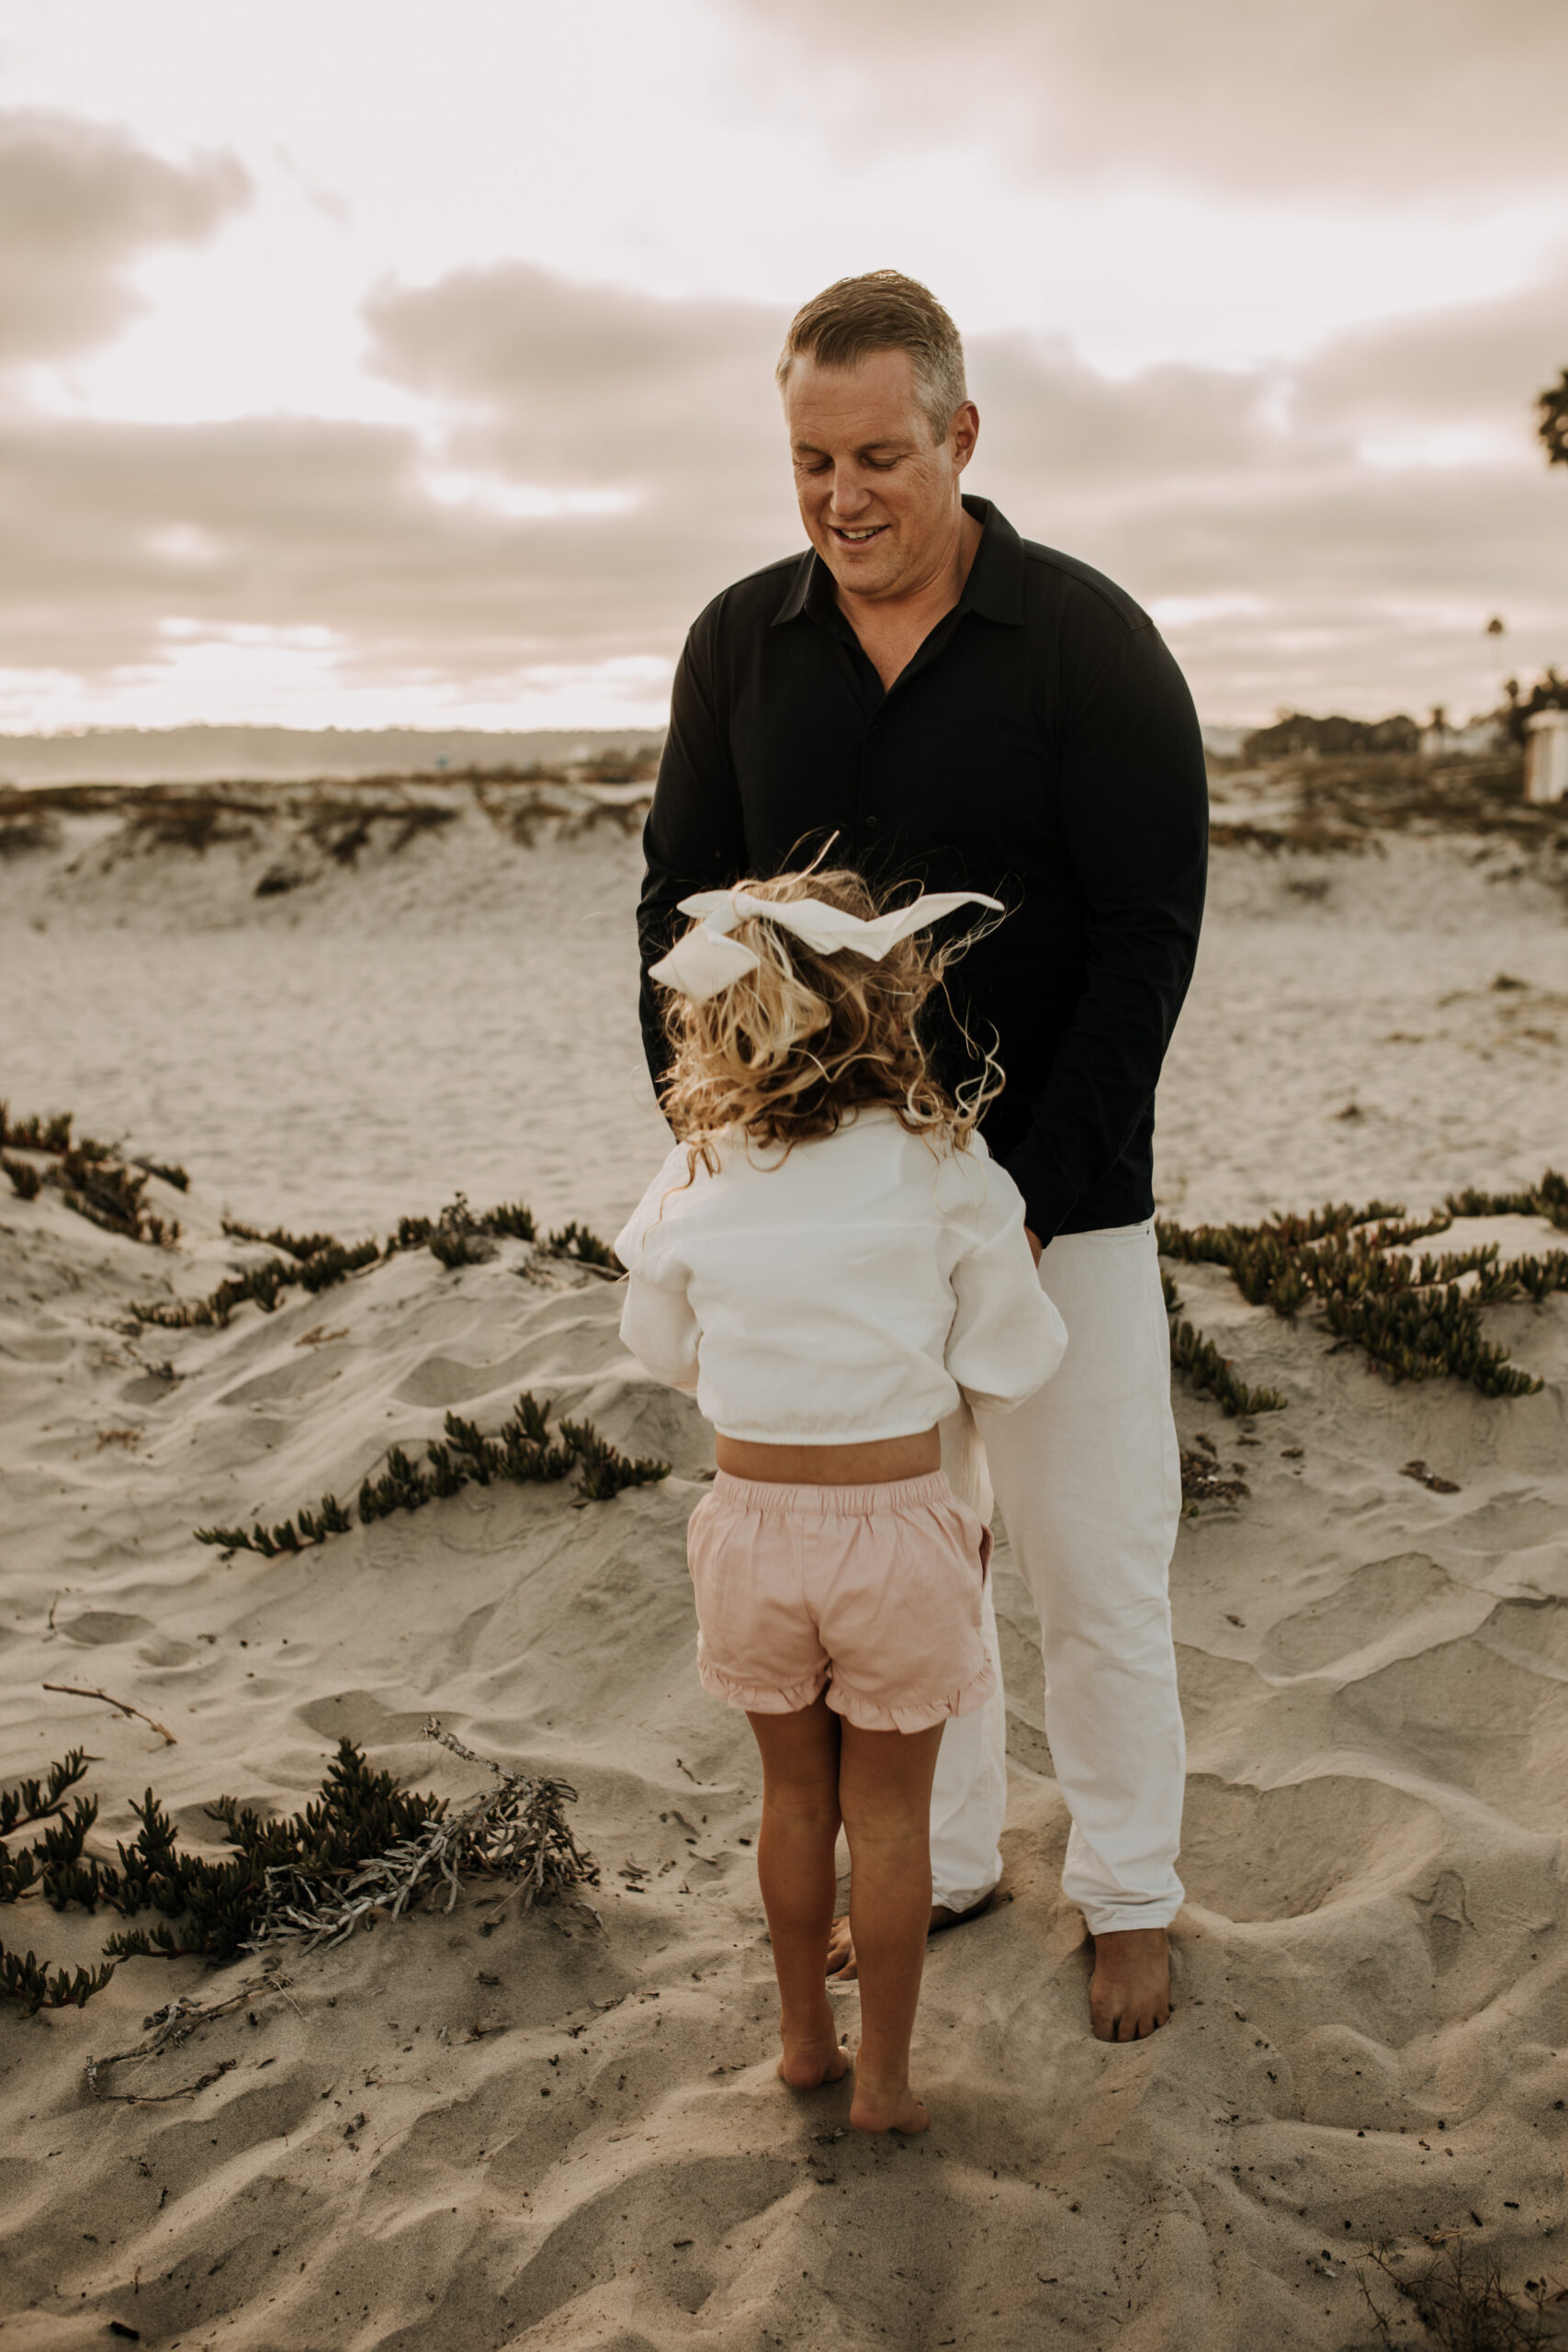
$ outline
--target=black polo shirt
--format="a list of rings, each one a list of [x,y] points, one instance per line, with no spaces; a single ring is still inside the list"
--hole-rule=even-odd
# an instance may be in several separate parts
[[[982,1123],[988,1144],[1018,1182],[1039,1237],[1132,1223],[1151,1215],[1154,1091],[1196,956],[1206,875],[1207,790],[1199,726],[1182,674],[1149,618],[1113,583],[1076,560],[1021,539],[988,501],[964,499],[984,533],[963,594],[886,692],[837,604],[832,575],[811,549],[751,574],[716,597],[693,626],[675,677],[669,734],[645,833],[647,872],[639,911],[645,1046],[656,1086],[668,1061],[658,993],[645,974],[683,926],[675,903],[690,892],[799,868],[837,834],[830,862],[854,865],[874,883],[983,890],[1006,901],[1010,914],[956,966],[949,983],[957,1022],[933,999],[932,1060],[950,1084],[976,1067],[957,1024],[995,1040],[1008,1083]]]

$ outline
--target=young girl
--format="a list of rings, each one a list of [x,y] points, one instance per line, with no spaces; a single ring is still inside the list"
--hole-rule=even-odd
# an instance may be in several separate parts
[[[885,914],[855,874],[833,870],[743,884],[682,901],[694,925],[652,974],[668,990],[672,1063],[663,1103],[679,1140],[615,1246],[630,1276],[621,1333],[653,1374],[695,1395],[716,1433],[717,1478],[690,1520],[689,1555],[699,1620],[698,1669],[705,1689],[747,1713],[761,1755],[764,1799],[757,1860],[781,1997],[782,2078],[801,2090],[841,2077],[852,2061],[839,2043],[825,1979],[840,1823],[847,1834],[863,2018],[851,2121],[863,2131],[923,2131],[930,2116],[909,2087],[908,2059],[931,1902],[928,1805],[945,1719],[983,1705],[995,1682],[979,1631],[990,1534],[942,1476],[939,1424],[964,1397],[998,1410],[1016,1407],[1054,1372],[1066,1342],[1060,1317],[1038,1285],[1018,1192],[975,1132],[980,1099],[955,1102],[931,1075],[916,1026],[947,960],[915,935],[977,894],[940,894]]]

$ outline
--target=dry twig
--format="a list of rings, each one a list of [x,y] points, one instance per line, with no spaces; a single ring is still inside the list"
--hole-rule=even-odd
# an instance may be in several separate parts
[[[175,1735],[163,1724],[128,1702],[117,1699],[101,1690],[44,1682],[41,1686],[45,1690],[96,1700],[112,1706],[124,1716],[141,1719],[161,1735],[166,1745],[177,1744]]]
[[[182,1996],[171,2002],[164,2010],[143,2021],[152,2030],[148,2040],[130,2050],[99,2058],[88,2056],[85,2065],[86,2080],[92,2096],[101,2100],[130,2104],[165,2103],[193,2094],[231,2070],[239,2062],[227,2059],[192,2083],[164,2093],[117,2093],[101,2088],[101,2078],[107,2068],[123,2064],[145,2062],[184,2043],[198,2026],[211,2021],[243,2005],[255,1992],[254,1983],[249,1983],[220,2003],[206,2007]]]

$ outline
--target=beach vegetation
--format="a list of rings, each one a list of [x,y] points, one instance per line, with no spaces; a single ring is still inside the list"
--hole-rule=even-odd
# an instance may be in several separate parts
[[[1526,2279],[1522,2297],[1506,2288],[1496,2255],[1475,2248],[1459,2235],[1427,2240],[1437,2252],[1408,2277],[1401,2269],[1402,2256],[1386,2244],[1373,2245],[1369,2255],[1375,2270],[1410,2308],[1432,2342],[1447,2352],[1529,2352],[1562,2338],[1558,2327],[1546,2318],[1547,2305],[1562,2300],[1544,2278]],[[1382,2344],[1393,2342],[1393,2324],[1372,2295],[1364,2272],[1359,2279]]]
[[[190,1180],[187,1170],[180,1164],[157,1161],[146,1157],[137,1157],[131,1164],[183,1193],[188,1191]]]
[[[88,1146],[80,1146],[63,1154],[58,1168],[51,1171],[51,1180],[60,1186],[66,1206],[106,1230],[156,1246],[172,1247],[180,1233],[177,1220],[166,1220],[145,1207],[143,1198],[149,1172],[130,1167]]]
[[[461,812],[452,804],[400,800],[380,802],[323,797],[311,803],[305,816],[304,831],[318,848],[340,865],[355,865],[360,852],[368,845],[378,824],[395,828],[389,845],[392,855],[399,853],[416,838],[453,822]]]
[[[68,1208],[107,1230],[152,1246],[173,1247],[181,1234],[178,1220],[164,1218],[146,1207],[142,1197],[150,1176],[156,1175],[184,1190],[189,1182],[186,1172],[145,1160],[124,1161],[118,1147],[73,1134],[74,1115],[65,1112],[16,1121],[0,1101],[0,1163],[20,1197],[35,1198],[44,1182],[59,1189]],[[41,1172],[3,1156],[6,1147],[48,1156],[55,1164]]]
[[[488,1220],[491,1229],[498,1234],[532,1243],[536,1238],[536,1224],[532,1213],[524,1203],[499,1205],[490,1212]]]
[[[237,1306],[253,1299],[265,1314],[273,1311],[282,1287],[298,1279],[298,1268],[287,1260],[274,1259],[262,1266],[235,1272],[204,1299],[175,1302],[132,1302],[130,1312],[141,1323],[165,1329],[225,1328]]]
[[[1449,1230],[1454,1217],[1534,1213],[1568,1230],[1568,1178],[1548,1169],[1538,1184],[1504,1194],[1468,1190],[1450,1196],[1443,1210],[1418,1220],[1408,1220],[1402,1206],[1375,1201],[1362,1208],[1333,1202],[1306,1216],[1279,1216],[1256,1225],[1184,1227],[1156,1219],[1160,1253],[1175,1260],[1224,1266],[1247,1301],[1292,1320],[1305,1307],[1315,1306],[1337,1344],[1357,1347],[1374,1369],[1395,1383],[1458,1378],[1491,1398],[1532,1395],[1543,1385],[1509,1363],[1507,1348],[1485,1339],[1481,1316],[1488,1306],[1568,1291],[1568,1250],[1504,1260],[1495,1242],[1452,1252],[1416,1251],[1414,1245]],[[1173,1361],[1233,1412],[1267,1408],[1225,1399],[1228,1368],[1213,1344],[1184,1322],[1172,1329]],[[1168,1312],[1176,1292],[1167,1276]]]
[[[1450,1216],[1486,1216],[1513,1214],[1538,1215],[1562,1230],[1568,1230],[1568,1175],[1548,1169],[1537,1185],[1506,1192],[1483,1192],[1471,1186],[1446,1197],[1445,1208]]]
[[[225,1215],[221,1220],[221,1230],[229,1238],[268,1247],[302,1262],[321,1251],[340,1247],[333,1236],[324,1234],[297,1235],[278,1227],[266,1231]]]
[[[0,1791],[0,1817],[9,1837],[31,1828],[39,1834],[14,1860],[0,1844],[0,1904],[39,1896],[56,1911],[108,1909],[129,1921],[155,1912],[158,1924],[116,1930],[104,1944],[105,1966],[72,1974],[0,1947],[0,1996],[28,2011],[84,2003],[107,1984],[121,1959],[200,1957],[217,1965],[280,1938],[305,1935],[310,1943],[339,1939],[375,1911],[396,1917],[419,1896],[446,1889],[450,1910],[464,1875],[478,1871],[521,1884],[524,1907],[558,1899],[580,1884],[598,1884],[598,1865],[578,1844],[565,1815],[577,1792],[566,1782],[507,1770],[481,1758],[431,1723],[426,1735],[491,1773],[491,1785],[452,1814],[445,1798],[402,1791],[390,1772],[374,1770],[353,1741],[342,1739],[316,1798],[293,1815],[268,1819],[226,1796],[206,1807],[232,1851],[221,1860],[183,1853],[167,1811],[152,1789],[132,1804],[138,1832],[116,1844],[117,1862],[85,1852],[85,1838],[97,1819],[97,1800],[69,1797],[87,1769],[80,1749],[51,1768],[48,1781]]]
[[[1235,1502],[1247,1498],[1251,1491],[1236,1467],[1227,1476],[1213,1440],[1200,1431],[1192,1448],[1179,1447],[1180,1479],[1184,1516],[1195,1515],[1199,1501]]]
[[[1269,779],[1292,804],[1262,823],[1216,814],[1210,836],[1215,847],[1249,847],[1269,854],[1381,854],[1384,836],[1393,833],[1506,838],[1524,847],[1550,848],[1566,838],[1562,808],[1525,800],[1524,724],[1534,708],[1554,707],[1568,696],[1568,682],[1549,676],[1522,698],[1515,681],[1508,707],[1496,714],[1500,748],[1489,752],[1430,753],[1388,750],[1344,753],[1306,750],[1267,756]]]
[[[40,811],[28,810],[21,815],[0,814],[0,862],[58,847],[61,837],[58,823],[50,816]]]
[[[199,791],[186,794],[141,786],[123,800],[124,838],[129,845],[147,850],[175,846],[202,855],[215,842],[252,840],[254,834],[251,820],[269,813],[263,802],[234,798],[220,792]]]
[[[7,1104],[0,1100],[0,1148],[7,1147],[44,1153],[62,1154],[71,1148],[73,1114],[57,1112],[43,1119],[35,1114],[21,1122],[11,1117]],[[85,1146],[88,1150],[104,1148],[89,1145]]]
[[[599,1237],[575,1221],[571,1221],[558,1230],[550,1234],[547,1246],[552,1253],[577,1262],[600,1268],[618,1274],[621,1271],[613,1249]]]
[[[489,1219],[477,1218],[469,1209],[466,1194],[459,1191],[439,1215],[428,1236],[426,1245],[438,1262],[450,1271],[466,1264],[484,1262],[493,1258],[496,1252],[488,1234]]]
[[[1548,465],[1568,465],[1568,368],[1563,368],[1557,382],[1543,390],[1536,402],[1538,436],[1545,449]]]
[[[1171,1329],[1171,1356],[1173,1364],[1189,1377],[1195,1387],[1213,1396],[1228,1417],[1247,1417],[1259,1412],[1284,1409],[1287,1400],[1280,1391],[1267,1386],[1252,1387],[1235,1375],[1230,1360],[1224,1357],[1215,1343],[1185,1320],[1173,1323]]]
[[[536,1243],[538,1232],[533,1214],[524,1203],[510,1203],[483,1213],[472,1212],[461,1192],[435,1218],[404,1216],[384,1245],[369,1239],[348,1245],[323,1232],[298,1235],[279,1227],[268,1230],[225,1216],[222,1229],[231,1238],[264,1245],[280,1253],[256,1268],[238,1268],[203,1299],[131,1303],[130,1314],[143,1324],[173,1329],[226,1328],[237,1308],[249,1300],[270,1314],[284,1290],[297,1285],[314,1295],[379,1261],[412,1250],[426,1248],[448,1269],[491,1260],[499,1237]],[[599,1272],[619,1275],[620,1269],[610,1246],[575,1221],[550,1236],[545,1252]]]
[[[660,757],[658,750],[634,751],[628,748],[608,750],[580,763],[577,773],[585,783],[628,784],[636,782],[651,782],[657,777]]]
[[[1196,1387],[1213,1396],[1229,1417],[1248,1416],[1260,1411],[1282,1409],[1287,1400],[1274,1388],[1252,1388],[1237,1377],[1217,1346],[1185,1319],[1178,1321],[1183,1301],[1172,1277],[1161,1268],[1162,1295],[1169,1324],[1172,1364],[1190,1377]],[[1204,1492],[1213,1495],[1223,1491],[1213,1484],[1201,1487],[1197,1483],[1199,1465],[1196,1462],[1190,1478],[1188,1453],[1182,1451],[1183,1497]],[[1236,1495],[1226,1494],[1224,1498],[1234,1499],[1248,1491],[1240,1485]]]
[[[236,1270],[204,1298],[175,1302],[132,1302],[130,1312],[141,1323],[165,1329],[226,1328],[237,1308],[249,1300],[268,1315],[274,1311],[284,1290],[298,1285],[315,1295],[381,1259],[382,1250],[372,1240],[346,1246],[328,1237],[311,1237],[314,1244],[307,1253],[275,1257],[255,1267]],[[240,1238],[252,1238],[248,1229],[241,1229]],[[235,1228],[226,1221],[225,1230],[234,1233]]]
[[[626,1457],[588,1421],[562,1420],[554,1435],[548,1426],[549,1407],[525,1391],[497,1435],[488,1437],[472,1422],[448,1410],[442,1438],[426,1441],[422,1462],[396,1443],[388,1449],[378,1475],[362,1480],[355,1508],[362,1526],[452,1496],[468,1485],[555,1483],[578,1470],[577,1490],[587,1501],[607,1501],[629,1487],[658,1482],[670,1475],[671,1464],[657,1457]],[[332,1535],[349,1532],[354,1521],[334,1496],[327,1493],[316,1507],[269,1526],[256,1521],[251,1528],[213,1526],[194,1530],[196,1541],[230,1551],[249,1549],[267,1558],[321,1544]]]

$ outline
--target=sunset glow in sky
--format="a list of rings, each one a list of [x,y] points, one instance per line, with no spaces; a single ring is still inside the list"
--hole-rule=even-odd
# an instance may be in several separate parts
[[[1026,532],[1107,569],[1156,615],[1213,721],[1265,719],[1277,708],[1490,707],[1504,674],[1568,662],[1568,481],[1533,441],[1533,398],[1568,360],[1568,9],[1551,0],[1323,0],[1310,12],[1273,0],[974,0],[964,13],[923,0],[601,0],[570,11],[527,0],[273,0],[265,11],[188,0],[6,0],[0,13],[1,729],[250,719],[299,725],[658,724],[684,626],[728,580],[800,544],[771,368],[790,312],[832,277],[891,264],[930,282],[964,330],[983,435],[969,480]]]

